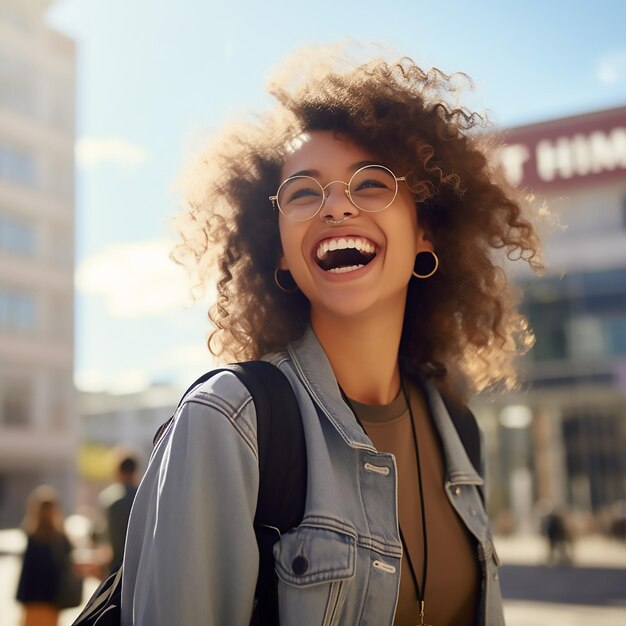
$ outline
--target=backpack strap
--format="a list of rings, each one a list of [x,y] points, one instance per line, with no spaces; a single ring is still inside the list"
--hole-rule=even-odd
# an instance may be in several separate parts
[[[307,468],[305,439],[299,407],[290,383],[278,368],[265,361],[254,361],[238,364],[242,371],[236,374],[250,390],[254,400],[257,414],[257,436],[259,455],[260,479],[259,492],[254,523],[259,553],[259,575],[257,580],[255,609],[250,624],[254,626],[274,626],[279,623],[277,584],[273,546],[283,533],[298,525],[303,518],[305,505],[307,481]]]
[[[483,467],[481,449],[481,437],[476,418],[471,410],[465,405],[461,404],[447,396],[442,394],[443,401],[472,464],[479,475],[483,477]]]
[[[265,361],[250,361],[225,366],[206,373],[195,381],[182,396],[178,409],[190,392],[219,372],[230,371],[245,385],[252,397],[256,409],[260,481],[254,525],[259,551],[259,575],[257,581],[255,608],[250,625],[273,625],[278,623],[277,582],[273,552],[273,546],[283,533],[298,525],[303,518],[305,505],[307,478],[306,449],[300,411],[291,385],[283,373],[274,365]],[[175,411],[173,416],[159,428],[154,438],[155,445],[169,428],[174,419]]]
[[[259,494],[254,524],[275,528],[282,534],[298,524],[303,517],[306,491],[306,452],[303,428],[299,408],[291,385],[283,373],[274,365],[265,361],[249,361],[224,366],[205,373],[194,382],[183,395],[174,413],[158,430],[153,439],[155,445],[170,427],[178,410],[190,392],[220,372],[230,371],[245,385],[252,397],[256,411],[260,477]],[[304,492],[298,489],[304,485]]]

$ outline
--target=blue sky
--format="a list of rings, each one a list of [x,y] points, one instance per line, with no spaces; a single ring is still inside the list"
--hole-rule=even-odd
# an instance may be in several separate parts
[[[172,184],[186,161],[211,133],[240,112],[256,111],[270,105],[263,89],[269,74],[280,60],[302,44],[334,42],[349,37],[358,41],[382,43],[428,67],[435,65],[447,72],[464,71],[473,78],[477,90],[469,97],[472,105],[489,111],[492,119],[505,127],[626,104],[626,4],[615,0],[538,2],[452,1],[445,2],[391,1],[383,3],[320,1],[314,3],[195,0],[60,0],[48,11],[48,23],[77,40],[77,287],[76,366],[79,387],[124,389],[157,380],[183,383],[212,364],[203,343],[208,329],[204,303],[185,305],[185,275],[167,260],[168,242],[174,238],[169,221],[179,205]]]

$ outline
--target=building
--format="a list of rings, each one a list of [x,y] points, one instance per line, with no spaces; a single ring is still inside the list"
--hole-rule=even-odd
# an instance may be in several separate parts
[[[78,458],[78,467],[80,479],[77,502],[86,511],[95,510],[97,493],[113,479],[116,460],[115,451],[119,448],[127,448],[139,457],[141,465],[146,464],[153,446],[153,439],[160,426],[170,418],[178,404],[184,390],[174,385],[164,384],[154,384],[144,389],[133,393],[116,394],[105,392],[80,392],[79,397],[79,409],[81,425]]]
[[[0,0],[0,527],[19,523],[23,514],[25,497],[34,486],[42,482],[50,483],[60,489],[67,511],[73,504],[77,419],[74,400],[73,369],[74,169],[75,117],[75,47],[73,41],[45,26],[45,12],[53,0]]]
[[[619,108],[508,129],[502,159],[511,182],[533,191],[539,201],[545,200],[562,225],[545,233],[546,276],[539,278],[525,274],[514,277],[523,288],[525,309],[538,340],[525,362],[527,388],[520,393],[478,402],[490,443],[489,459],[494,486],[491,496],[494,510],[510,510],[521,527],[529,526],[535,501],[542,499],[598,515],[626,497],[626,107]]]

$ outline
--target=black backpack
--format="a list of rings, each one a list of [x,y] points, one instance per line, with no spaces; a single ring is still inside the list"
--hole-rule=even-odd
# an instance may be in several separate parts
[[[264,361],[252,361],[227,366],[210,371],[195,381],[183,395],[179,406],[191,390],[221,371],[232,371],[251,393],[257,414],[257,433],[259,453],[260,483],[255,522],[255,530],[259,552],[259,573],[255,595],[255,608],[250,622],[251,626],[278,626],[277,578],[274,569],[273,546],[281,534],[298,525],[304,514],[307,475],[305,442],[299,408],[290,383],[278,368]],[[120,613],[122,568],[121,562],[96,590],[72,626],[120,626]],[[444,402],[473,465],[480,474],[481,468],[479,430],[474,416],[468,408],[444,398]],[[173,416],[159,428],[154,439],[155,445],[166,432],[174,419],[175,411]]]

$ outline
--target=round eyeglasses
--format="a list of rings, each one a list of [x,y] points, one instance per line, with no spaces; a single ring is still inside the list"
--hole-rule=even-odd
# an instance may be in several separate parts
[[[281,183],[275,196],[270,196],[273,206],[278,208],[283,215],[290,220],[299,222],[309,220],[319,213],[328,198],[326,190],[331,184],[338,182],[345,185],[345,192],[349,200],[356,208],[368,212],[379,212],[389,207],[396,198],[398,191],[398,181],[403,181],[406,177],[396,177],[392,171],[383,165],[367,165],[356,170],[348,182],[337,180],[332,181],[323,187],[317,179],[310,176],[298,175],[290,177]]]

